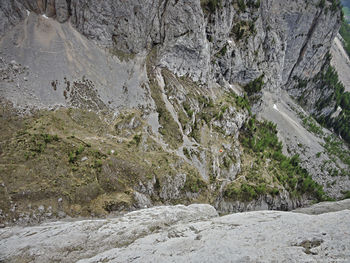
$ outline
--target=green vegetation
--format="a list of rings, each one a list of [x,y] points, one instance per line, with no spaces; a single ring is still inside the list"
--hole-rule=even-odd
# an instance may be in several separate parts
[[[186,190],[194,193],[198,193],[202,188],[202,190],[207,188],[207,183],[201,178],[197,175],[197,176],[191,173],[188,173],[186,177],[186,181],[185,183],[184,190]]]
[[[120,50],[114,47],[112,48],[110,48],[109,51],[112,55],[118,57],[119,60],[123,62],[124,61],[128,62],[129,61],[134,59],[135,58],[135,54],[131,53],[127,53]],[[114,39],[112,40],[115,42],[118,40]]]
[[[225,197],[236,200],[250,201],[257,198],[262,195],[268,194],[275,195],[280,191],[279,189],[284,188],[295,197],[302,195],[306,195],[311,196],[320,202],[328,199],[321,186],[314,182],[305,169],[301,168],[298,155],[291,157],[287,157],[282,154],[282,143],[278,141],[277,134],[276,125],[268,121],[260,122],[252,117],[246,124],[240,136],[240,140],[245,152],[245,155],[248,161],[243,161],[244,166],[240,180],[227,186],[225,193]]]
[[[330,10],[333,12],[337,12],[335,11],[341,10],[341,1],[339,0],[329,0],[327,1],[331,2],[331,5]]]
[[[234,36],[236,40],[237,41],[242,40],[240,39],[246,38],[252,35],[254,35],[256,34],[256,30],[254,21],[247,21],[243,20],[235,23],[231,30],[231,36]]]
[[[322,129],[316,121],[310,116],[309,116],[302,119],[303,123],[303,124],[307,129],[309,131],[317,135],[322,136],[324,134]]]
[[[315,77],[315,81],[318,82],[318,86],[323,90],[330,90],[334,91],[331,94],[327,93],[328,96],[324,96],[318,101],[316,105],[318,110],[320,111],[324,108],[330,105],[334,105],[334,111],[340,107],[342,112],[336,117],[332,117],[332,113],[326,116],[321,116],[316,119],[321,123],[321,124],[334,129],[335,133],[341,136],[346,142],[350,143],[350,93],[345,91],[343,84],[339,80],[338,75],[336,71],[330,64],[330,55],[328,55],[327,60],[320,73]]]
[[[245,0],[238,0],[238,5],[239,9],[241,12],[245,12],[246,11],[246,7]]]
[[[184,147],[183,150],[184,155],[189,159],[191,159],[191,157],[190,152],[188,148]]]
[[[329,136],[325,137],[324,136],[325,144],[323,145],[327,153],[331,156],[337,157],[340,160],[345,164],[349,166],[350,166],[350,151],[345,149],[343,143],[340,139],[335,136],[331,135],[327,135]],[[350,171],[348,171],[348,175],[350,176]]]
[[[83,152],[85,147],[82,145],[80,145],[79,148],[76,149],[76,150],[69,152],[68,159],[70,163],[74,163],[76,162],[79,155]]]
[[[247,0],[247,1],[246,5],[250,8],[256,8],[256,9],[260,7],[260,0]]]
[[[298,112],[298,115],[302,121],[303,125],[309,132],[313,133],[317,136],[321,137],[324,136],[324,133],[322,128],[314,118],[310,116],[307,116],[301,112]]]
[[[13,113],[13,108],[6,109],[3,103],[0,108],[0,137],[1,141],[0,176],[0,184],[6,185],[7,191],[0,191],[0,209],[9,215],[9,219],[16,218],[19,213],[31,213],[31,209],[35,209],[40,205],[47,207],[51,206],[53,213],[57,212],[58,207],[57,199],[62,198],[62,205],[59,209],[71,216],[99,216],[121,209],[127,209],[133,205],[133,197],[134,187],[141,182],[145,184],[156,181],[155,187],[159,192],[167,182],[164,178],[173,177],[179,174],[186,174],[188,180],[181,196],[181,203],[195,202],[194,198],[188,198],[184,191],[194,192],[202,202],[207,202],[207,191],[206,184],[195,169],[175,155],[163,151],[162,147],[146,134],[142,133],[145,124],[137,111],[122,113],[114,121],[111,115],[102,116],[95,113],[78,109],[66,109],[62,108],[55,111],[39,111],[31,116],[20,117]],[[11,212],[11,200],[15,200],[17,205],[16,212]],[[157,193],[152,197],[156,203],[162,201]],[[129,125],[137,120],[141,121],[139,125]],[[168,200],[177,204],[180,200]],[[109,154],[112,150],[118,154]],[[134,147],[136,144],[144,147]],[[32,208],[28,208],[29,203]]]
[[[249,97],[250,96],[257,93],[261,91],[264,85],[263,79],[264,77],[264,75],[261,75],[261,76],[252,81],[246,85],[245,84],[244,89],[247,93]]]
[[[57,135],[52,135],[45,133],[42,133],[38,134],[32,134],[30,139],[29,142],[30,142],[29,151],[31,151],[31,153],[27,153],[27,157],[31,156],[34,157],[38,154],[42,153],[47,148],[48,144],[53,143],[59,141],[59,139]]]
[[[327,13],[329,9],[331,12],[335,12],[339,10],[341,10],[341,4],[340,0],[326,0],[332,4],[328,7],[327,7],[326,11]],[[322,8],[322,9],[326,7],[326,1],[324,0],[320,0],[318,4],[318,7]]]
[[[320,0],[318,4],[318,7],[323,8],[325,7],[325,0]]]
[[[133,137],[133,138],[129,145],[130,145],[130,146],[134,144],[134,145],[139,146],[140,143],[142,138],[142,134],[135,134]]]
[[[342,198],[346,199],[350,199],[350,191],[348,191],[344,193],[344,197]]]
[[[201,0],[201,6],[204,11],[205,12],[210,14],[215,12],[217,8],[222,8],[222,5],[221,0]]]

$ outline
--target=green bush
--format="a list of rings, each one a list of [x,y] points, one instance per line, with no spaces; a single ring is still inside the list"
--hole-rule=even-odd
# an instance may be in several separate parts
[[[202,179],[200,177],[198,174],[195,175],[191,173],[188,173],[186,177],[186,180],[184,188],[194,193],[197,193],[202,189],[206,188],[207,186],[206,182]]]
[[[222,7],[221,0],[201,0],[201,5],[203,10],[210,13],[214,13],[215,12],[217,8],[221,8]]]
[[[252,81],[246,85],[244,86],[244,90],[246,91],[249,96],[259,92],[261,91],[264,85],[263,79],[264,75],[261,75],[261,76]]]
[[[350,199],[350,191],[347,191],[344,195],[343,199]]]
[[[142,138],[142,135],[140,134],[136,134],[135,136],[134,134],[133,141],[136,145],[137,147],[140,143]]]
[[[82,153],[84,151],[85,147],[83,145],[79,145],[78,149],[76,151],[76,155],[78,155]]]
[[[75,163],[77,159],[77,157],[75,153],[76,152],[70,152],[68,156],[68,161],[71,163]]]
[[[314,182],[305,169],[300,166],[299,156],[297,155],[290,157],[283,155],[282,150],[282,144],[278,139],[276,125],[267,121],[259,122],[253,116],[244,126],[240,136],[240,140],[243,146],[257,156],[265,156],[265,158],[269,158],[274,164],[273,168],[276,172],[276,179],[286,188],[291,192],[293,192],[300,194],[307,194],[315,197],[319,201],[327,200],[328,199],[321,186]],[[255,190],[256,193],[261,193],[260,188]]]
[[[238,5],[239,9],[241,12],[245,12],[246,10],[246,5],[244,0],[238,0]]]

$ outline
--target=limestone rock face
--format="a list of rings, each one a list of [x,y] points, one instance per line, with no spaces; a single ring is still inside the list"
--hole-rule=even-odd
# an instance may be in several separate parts
[[[58,21],[62,23],[66,21],[69,17],[69,6],[66,0],[55,0],[56,17]]]
[[[90,0],[24,0],[8,1],[2,0],[0,4],[0,37],[12,27],[27,18],[31,12],[53,18],[62,23],[67,21],[84,36],[103,46],[133,57],[146,54],[154,49],[158,50],[156,61],[158,67],[166,68],[179,76],[187,76],[196,81],[207,84],[218,83],[222,86],[231,88],[237,84],[243,85],[264,74],[266,89],[278,92],[279,88],[293,88],[296,79],[312,79],[320,70],[340,25],[340,12],[327,1],[322,7],[317,0],[307,1],[267,0],[247,2],[243,7],[231,0],[224,0],[214,7],[203,1],[190,1],[182,0],[160,1],[108,0],[104,1]],[[314,94],[310,99],[310,105],[314,105],[321,94]],[[50,65],[51,71],[57,71],[57,65]],[[62,102],[62,97],[50,100]],[[20,39],[10,41],[19,43]],[[70,73],[78,70],[71,68]],[[89,77],[93,74],[85,74]]]
[[[205,82],[211,79],[233,83],[246,83],[264,73],[272,89],[288,84],[293,76],[310,78],[318,73],[325,55],[328,51],[339,27],[340,13],[330,8],[328,1],[323,9],[317,0],[306,2],[301,0],[295,1],[254,1],[242,9],[233,0],[225,0],[213,10],[198,0],[194,1],[129,1],[61,0],[17,0],[12,3],[0,3],[4,14],[1,18],[0,24],[17,24],[24,16],[23,5],[30,11],[55,17],[60,22],[65,22],[71,15],[71,23],[85,36],[107,46],[114,46],[121,51],[136,54],[156,46],[160,48],[159,63],[181,76],[188,74],[193,80]],[[0,35],[4,34],[4,25]]]
[[[335,212],[345,210],[349,210],[350,206],[350,199],[340,201],[336,202],[325,202],[319,203],[309,207],[301,208],[294,210],[294,212],[306,214],[315,215],[332,212]]]
[[[7,1],[3,0],[1,1],[0,2],[0,36],[4,35],[11,27],[17,24],[22,20],[23,20],[26,15],[25,7],[23,5],[20,1]]]
[[[24,259],[31,262],[90,262],[215,262],[219,260],[225,262],[255,262],[259,261],[298,262],[347,262],[350,258],[350,236],[348,232],[350,228],[350,211],[346,210],[316,215],[308,215],[299,213],[271,211],[249,212],[218,217],[214,208],[208,205],[190,205],[192,206],[158,207],[132,212],[118,218],[99,220],[85,220],[81,221],[48,223],[37,226],[23,228],[19,227],[0,229],[0,260],[7,262],[16,262]]]

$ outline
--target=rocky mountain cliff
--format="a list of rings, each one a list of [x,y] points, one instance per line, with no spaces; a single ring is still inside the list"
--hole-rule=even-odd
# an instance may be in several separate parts
[[[52,1],[40,0],[3,2],[1,7],[2,15],[0,34],[4,35],[8,28],[28,18],[31,12],[53,18],[62,23],[69,19],[69,23],[84,36],[105,47],[110,47],[116,52],[134,56],[157,48],[157,67],[165,67],[178,76],[188,76],[194,81],[206,83],[210,80],[224,85],[245,84],[264,74],[264,80],[272,90],[293,84],[293,78],[312,78],[320,71],[325,57],[339,28],[340,14],[338,7],[328,1],[322,6],[316,1],[297,1],[293,3],[281,1],[193,1],[189,3],[185,1],[102,1],[66,1],[62,0]]]
[[[2,103],[1,116],[0,172],[1,220],[6,223],[39,221],[44,218],[72,216],[99,216],[116,212],[160,204],[204,202],[213,204],[221,213],[259,209],[274,209],[289,210],[316,200],[344,197],[350,188],[348,148],[320,126],[310,116],[323,93],[317,92],[316,84],[301,85],[303,80],[317,78],[329,59],[327,55],[339,28],[341,17],[338,1],[289,1],[215,0],[197,1],[166,0],[162,1],[26,0],[4,1],[0,3],[0,94]],[[304,89],[310,91],[303,109],[290,95],[299,98]],[[332,104],[324,107],[323,111],[332,111]]]

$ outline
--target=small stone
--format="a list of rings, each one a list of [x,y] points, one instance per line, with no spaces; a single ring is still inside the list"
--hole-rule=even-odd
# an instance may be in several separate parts
[[[88,160],[88,158],[86,156],[82,158],[81,161],[83,162]]]
[[[40,212],[44,212],[45,208],[43,205],[40,205],[38,208],[39,213]]]
[[[58,198],[58,202],[62,202],[64,200],[61,198],[62,197]]]
[[[66,217],[66,213],[62,211],[59,211],[57,215],[59,218],[63,218]]]

